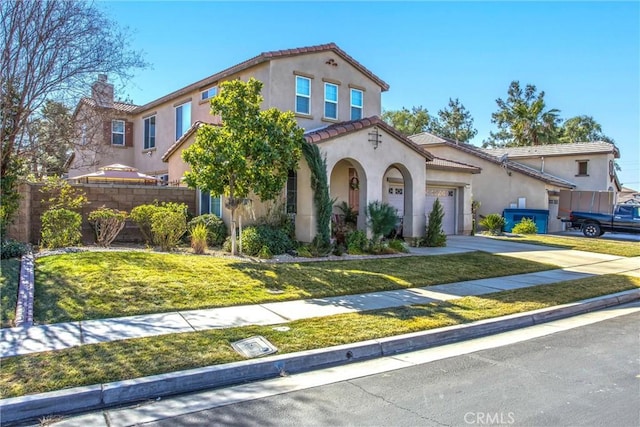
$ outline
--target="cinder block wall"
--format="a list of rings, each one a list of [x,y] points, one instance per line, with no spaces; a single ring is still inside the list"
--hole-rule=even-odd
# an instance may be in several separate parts
[[[73,187],[85,192],[89,202],[81,211],[83,219],[82,227],[83,243],[88,244],[94,243],[94,232],[87,219],[90,212],[103,206],[128,212],[138,205],[160,202],[168,202],[185,203],[191,216],[196,214],[196,193],[193,189],[182,187],[149,186],[137,185],[107,184],[74,184]],[[47,206],[41,201],[48,199],[51,195],[41,192],[42,184],[24,184],[20,186],[21,200],[19,210],[14,222],[9,228],[8,237],[25,242],[39,244],[41,227],[41,216]],[[117,237],[116,242],[142,242],[143,238],[137,226],[131,220],[127,220],[125,227]]]

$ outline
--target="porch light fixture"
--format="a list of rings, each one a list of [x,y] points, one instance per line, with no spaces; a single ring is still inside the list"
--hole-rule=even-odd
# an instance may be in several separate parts
[[[372,131],[368,133],[369,138],[368,141],[372,143],[375,151],[378,147],[382,142],[382,136],[379,132],[377,127],[373,127]]]

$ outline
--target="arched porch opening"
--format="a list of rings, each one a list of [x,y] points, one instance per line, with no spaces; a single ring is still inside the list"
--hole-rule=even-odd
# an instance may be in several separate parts
[[[414,194],[413,187],[413,181],[409,170],[404,166],[400,164],[392,164],[386,170],[383,176],[382,183],[382,202],[390,205],[396,209],[398,220],[398,224],[396,228],[396,234],[400,237],[407,236],[413,236],[413,199]]]
[[[366,230],[367,178],[365,171],[361,164],[353,159],[348,158],[338,161],[332,169],[330,175],[329,185],[330,191],[330,197],[335,200],[333,209],[332,228],[332,236],[339,243],[343,243],[343,239],[349,231],[358,230]],[[351,214],[345,211],[348,210]]]

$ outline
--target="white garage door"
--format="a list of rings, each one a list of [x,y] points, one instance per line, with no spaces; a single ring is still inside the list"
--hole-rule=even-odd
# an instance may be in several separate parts
[[[387,196],[387,203],[393,207],[397,210],[397,215],[400,219],[403,217],[404,207],[404,187],[396,185],[390,185],[388,189]]]
[[[456,188],[428,188],[427,190],[425,212],[426,210],[427,220],[436,199],[439,199],[444,211],[444,215],[442,227],[445,234],[450,235],[456,234],[455,229],[455,218],[456,206],[455,202]]]

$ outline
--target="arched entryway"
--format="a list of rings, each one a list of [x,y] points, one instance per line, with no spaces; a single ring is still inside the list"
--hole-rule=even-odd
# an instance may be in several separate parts
[[[331,172],[329,184],[330,190],[330,197],[335,200],[333,210],[335,226],[335,221],[343,219],[344,212],[340,207],[345,205],[357,214],[356,224],[353,226],[360,230],[366,230],[366,212],[367,176],[361,164],[353,159],[342,159],[336,163]]]
[[[413,184],[410,173],[403,165],[393,164],[387,168],[383,176],[382,183],[382,202],[386,203],[395,208],[398,218],[398,225],[396,230],[399,235],[404,235],[411,236],[413,232],[412,227],[412,221],[405,221],[405,213],[410,217],[413,210]]]

